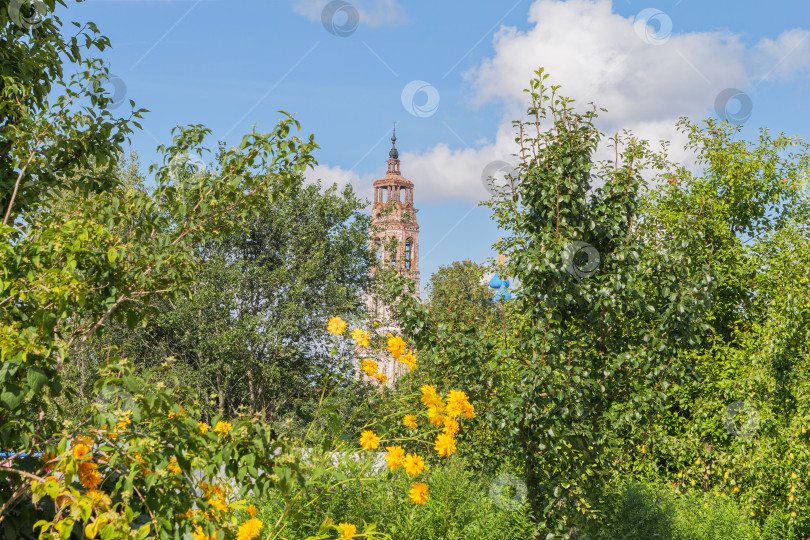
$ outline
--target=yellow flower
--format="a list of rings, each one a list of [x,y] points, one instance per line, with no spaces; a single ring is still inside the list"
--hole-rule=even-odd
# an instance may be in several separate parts
[[[214,432],[223,435],[227,434],[232,428],[232,424],[228,422],[218,421],[214,429]]]
[[[356,526],[352,524],[348,523],[340,523],[337,527],[341,532],[340,539],[351,539],[356,535],[357,531]]]
[[[469,404],[467,394],[463,391],[449,390],[447,397],[447,415],[453,418],[458,417],[465,409],[465,404]]]
[[[365,359],[361,365],[363,370],[368,376],[373,376],[377,373],[378,369],[378,365],[376,361],[369,359]]]
[[[405,355],[400,357],[398,361],[404,364],[408,367],[410,371],[414,370],[416,366],[416,358],[410,350]]]
[[[255,517],[257,510],[255,506],[251,504],[251,505],[248,506],[247,511],[250,515],[251,517],[255,518]]]
[[[360,443],[363,448],[367,450],[370,450],[378,448],[380,443],[380,438],[374,432],[367,430],[362,433],[360,439]]]
[[[422,457],[416,454],[408,454],[403,461],[403,466],[405,470],[409,475],[414,476],[419,474],[424,471],[425,467],[424,461]]]
[[[201,526],[197,526],[195,533],[194,532],[192,536],[193,540],[215,540],[216,534],[212,536],[207,535],[203,530]]]
[[[455,452],[455,441],[453,435],[446,433],[442,433],[437,436],[435,444],[435,449],[440,457],[449,456]]]
[[[454,419],[450,418],[444,418],[444,433],[453,436],[459,431],[460,427],[458,421]]]
[[[263,525],[262,521],[256,518],[251,518],[241,525],[239,527],[237,534],[237,540],[251,540],[259,535]]]
[[[471,403],[467,402],[466,402],[462,404],[462,405],[464,413],[464,418],[470,419],[474,417],[475,416],[475,412],[474,407]]]
[[[386,447],[388,454],[384,457],[388,462],[387,466],[390,470],[394,470],[403,463],[405,457],[405,453],[404,449],[400,446],[394,446],[392,447]]]
[[[382,373],[376,373],[373,377],[382,383],[384,383],[388,381],[388,377]]]
[[[201,434],[205,434],[209,431],[210,427],[207,423],[200,421],[198,424]]]
[[[443,415],[443,406],[439,406],[431,405],[428,410],[428,417],[429,421],[432,425],[439,426],[444,425],[446,419]]]
[[[405,354],[406,349],[406,345],[403,339],[398,336],[394,337],[389,334],[387,343],[389,351],[395,359]]]
[[[343,334],[346,328],[346,323],[339,317],[333,317],[328,320],[327,330],[331,333],[336,336]]]
[[[424,504],[427,500],[428,488],[426,484],[419,482],[415,482],[412,486],[409,492],[410,500],[416,504]]]
[[[102,480],[101,475],[97,472],[98,465],[92,462],[84,461],[79,464],[78,474],[81,485],[87,489],[96,489],[101,484]]]
[[[411,430],[416,429],[417,427],[417,419],[415,415],[408,414],[403,417],[403,422],[406,427]]]
[[[428,407],[432,406],[436,406],[442,403],[442,399],[437,393],[435,388],[431,385],[423,385],[421,388],[422,395],[421,400],[424,405]]]
[[[81,442],[72,447],[72,451],[73,455],[76,460],[83,460],[87,455],[90,451],[90,447],[86,444]]]
[[[228,508],[223,499],[219,497],[209,498],[206,502],[215,508],[220,512],[227,512]]]
[[[358,346],[363,347],[368,346],[370,341],[369,334],[360,328],[355,328],[350,334],[354,339]]]
[[[170,472],[174,475],[181,473],[182,471],[178,464],[177,463],[176,457],[172,457],[169,464],[168,463],[167,470]]]
[[[105,493],[94,489],[89,489],[86,494],[91,497],[93,503],[93,507],[97,509],[105,509],[111,507],[112,502],[109,496]]]
[[[453,418],[460,416],[463,412],[463,404],[456,402],[448,402],[447,407],[447,413],[448,417]]]

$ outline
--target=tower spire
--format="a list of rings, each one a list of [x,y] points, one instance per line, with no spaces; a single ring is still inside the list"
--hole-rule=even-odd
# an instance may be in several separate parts
[[[395,121],[394,126],[393,134],[391,139],[392,143],[392,147],[389,152],[388,167],[388,174],[400,175],[400,164],[398,156],[398,151],[395,145],[397,139],[395,130],[396,128],[396,123]]]
[[[389,153],[389,158],[392,159],[398,159],[398,152],[395,146],[395,143],[397,139],[396,136],[396,123],[394,123],[393,135],[391,139],[392,143],[392,148]]]

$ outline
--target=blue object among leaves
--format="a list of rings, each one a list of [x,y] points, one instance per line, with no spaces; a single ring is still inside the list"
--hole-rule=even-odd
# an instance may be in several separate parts
[[[497,289],[493,297],[493,302],[497,301],[500,299],[508,300],[513,298],[509,289],[510,284],[508,279],[502,279],[497,272],[490,280],[489,285],[492,289]]]

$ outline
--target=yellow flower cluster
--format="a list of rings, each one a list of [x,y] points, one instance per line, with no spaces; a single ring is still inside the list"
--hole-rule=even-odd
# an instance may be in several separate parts
[[[474,417],[474,407],[464,391],[450,390],[447,395],[446,401],[437,393],[436,388],[430,385],[425,385],[421,387],[421,401],[428,409],[427,413],[429,422],[433,425],[444,426],[443,432],[437,436],[434,448],[440,457],[446,457],[451,455],[456,451],[455,436],[460,429],[459,422],[455,419],[461,416],[468,419]]]
[[[388,461],[387,466],[389,470],[394,470],[398,467],[403,464],[405,457],[405,453],[404,449],[400,446],[395,446],[391,447],[386,447],[388,454],[384,457]]]
[[[413,351],[407,350],[407,345],[401,337],[388,334],[387,337],[387,346],[390,353],[397,361],[406,365],[411,372],[416,368],[416,358],[413,353]]]
[[[362,370],[368,375],[375,378],[382,383],[384,383],[389,379],[384,374],[378,371],[379,367],[376,361],[370,359],[366,359],[362,361],[361,366]]]
[[[403,339],[399,336],[394,336],[388,333],[387,337],[388,339],[387,343],[388,349],[392,356],[396,359],[405,354],[407,347]]]
[[[421,401],[428,409],[427,414],[429,422],[444,429],[436,438],[434,448],[440,458],[452,455],[456,450],[455,436],[460,428],[458,417],[473,418],[475,411],[466,394],[462,391],[452,390],[448,392],[446,400],[440,396],[434,386],[425,385],[421,387]],[[387,468],[393,471],[401,466],[409,476],[417,476],[426,470],[424,459],[416,453],[407,454],[402,446],[387,446]],[[401,337],[387,334],[387,349],[397,361],[406,365],[411,371],[416,368],[417,360],[413,352],[407,349],[407,345]],[[421,482],[414,482],[409,492],[410,500],[417,504],[424,504],[428,498],[428,486]],[[362,448],[366,450],[374,450],[380,447],[381,438],[371,430],[366,430],[361,433],[359,441]],[[379,372],[379,364],[373,359],[363,359],[361,363],[361,369],[365,374],[382,382],[386,381],[387,377]],[[342,335],[346,329],[346,323],[338,317],[331,317],[326,329],[335,336]],[[370,342],[369,334],[360,328],[356,328],[349,333],[359,347],[367,347]],[[356,527],[349,523],[342,523],[337,526],[341,533],[340,538],[353,538],[356,534]],[[402,420],[404,425],[410,430],[418,429],[417,416],[407,413]]]
[[[72,456],[78,461],[78,471],[79,481],[83,487],[89,490],[95,490],[101,483],[103,479],[98,471],[98,465],[92,461],[93,454],[92,453],[93,440],[87,437],[77,437],[71,443]]]
[[[414,476],[422,473],[425,469],[425,464],[423,458],[417,454],[413,453],[409,453],[404,459],[402,464],[404,469],[409,475]]]
[[[71,442],[72,452],[75,459],[80,461],[85,459],[90,452],[92,446],[92,442],[89,438],[83,437],[78,437]]]
[[[228,512],[228,507],[223,498],[218,496],[219,497],[215,497],[209,498],[206,502],[214,508],[219,512],[226,513]]]
[[[377,372],[379,367],[376,361],[369,359],[365,359],[361,364],[362,369],[366,374],[370,376],[374,376]]]
[[[173,475],[175,475],[181,473],[182,471],[178,464],[177,465],[177,461],[176,457],[172,457],[167,467],[167,470]]]
[[[214,428],[214,432],[220,435],[226,435],[232,428],[232,424],[228,422],[218,421]]]
[[[114,439],[120,434],[125,431],[131,422],[130,415],[132,415],[132,411],[128,410],[123,413],[123,415],[118,418],[118,421],[115,425],[114,429],[108,433],[109,439]],[[107,429],[108,425],[105,425],[105,429]]]
[[[201,526],[197,526],[196,531],[192,535],[193,540],[216,540],[216,534],[210,536],[206,534],[203,530]]]
[[[98,466],[96,463],[89,461],[84,461],[79,464],[78,472],[80,484],[88,490],[94,490],[101,484],[102,478],[98,471]]]

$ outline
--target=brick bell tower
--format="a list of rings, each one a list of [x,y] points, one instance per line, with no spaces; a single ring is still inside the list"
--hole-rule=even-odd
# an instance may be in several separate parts
[[[373,183],[374,195],[370,236],[371,247],[376,255],[376,267],[388,266],[396,269],[399,274],[414,280],[416,297],[420,295],[419,250],[419,227],[417,223],[413,194],[414,184],[400,174],[400,162],[396,145],[395,127],[385,175]],[[390,320],[390,313],[387,307],[378,302],[372,295],[366,300],[370,318],[380,320],[385,326]],[[389,378],[391,383],[400,374],[407,370],[406,366],[390,358],[386,360],[376,359],[383,374]],[[394,327],[384,328],[383,333],[396,331]]]

